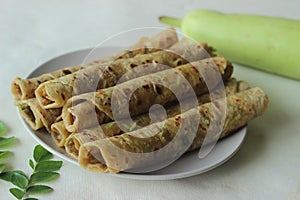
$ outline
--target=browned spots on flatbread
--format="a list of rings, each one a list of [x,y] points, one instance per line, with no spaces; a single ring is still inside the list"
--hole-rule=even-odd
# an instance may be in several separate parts
[[[194,66],[192,64],[191,69],[193,70],[197,73],[198,73],[198,69]]]
[[[148,85],[143,85],[142,87],[147,90],[148,89],[150,89],[150,86]]]
[[[72,73],[70,70],[66,69],[65,69],[61,72],[63,72],[63,74],[67,75]]]
[[[179,116],[175,117],[175,126],[178,127],[180,126],[180,122],[181,118],[182,117]]]
[[[97,93],[101,95],[106,96],[105,94],[106,93],[101,90],[98,90]]]
[[[82,74],[86,77],[88,77],[90,76],[86,73],[84,73]]]
[[[237,98],[236,97],[235,102],[240,103],[242,100],[243,99]]]
[[[108,71],[113,72],[113,68],[112,70],[111,66],[108,66],[107,70],[108,68]]]
[[[130,67],[133,68],[137,67],[137,65],[133,63],[132,64],[131,62]]]

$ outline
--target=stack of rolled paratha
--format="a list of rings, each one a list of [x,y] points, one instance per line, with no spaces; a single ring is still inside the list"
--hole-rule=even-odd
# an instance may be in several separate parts
[[[143,172],[151,166],[157,166],[149,170],[158,169],[171,163],[187,152],[201,148],[205,144],[209,144],[233,133],[254,118],[260,116],[265,112],[268,102],[268,96],[259,88],[252,88],[245,82],[232,77],[233,69],[233,64],[220,55],[215,55],[212,47],[205,43],[195,43],[185,38],[179,40],[175,30],[170,28],[150,38],[143,37],[135,44],[111,56],[103,58],[90,63],[70,67],[28,79],[16,78],[12,84],[12,92],[20,112],[24,119],[33,130],[44,128],[52,137],[58,146],[65,149],[67,153],[79,162],[81,166],[91,171],[116,173],[121,171],[134,172]]]

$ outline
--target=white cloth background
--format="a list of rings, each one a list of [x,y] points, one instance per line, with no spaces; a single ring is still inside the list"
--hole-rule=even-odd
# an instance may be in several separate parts
[[[10,84],[15,76],[25,77],[36,67],[54,57],[67,52],[94,46],[110,36],[129,29],[154,26],[166,27],[158,22],[158,16],[165,15],[182,17],[193,9],[208,8],[226,12],[251,13],[295,18],[300,20],[300,1],[296,0],[267,0],[263,1],[255,0],[197,0],[164,0],[139,1],[129,0],[90,0],[86,1],[76,0],[55,0],[51,1],[41,0],[29,0],[25,1],[11,0],[0,0],[0,118],[10,127],[10,134],[18,137],[18,142],[13,149],[14,155],[11,161],[15,169],[21,169],[29,173],[28,159],[32,157],[32,151],[37,142],[29,136],[19,120],[10,90]],[[204,174],[184,179],[167,181],[144,181],[130,180],[92,173],[66,162],[61,171],[61,177],[56,181],[49,183],[56,191],[48,195],[38,195],[40,199],[58,200],[63,199],[85,200],[108,199],[214,199],[237,199],[242,200],[263,199],[293,200],[300,199],[300,144],[299,124],[300,110],[299,98],[300,94],[300,82],[284,78],[236,65],[234,76],[247,81],[254,86],[260,86],[269,94],[271,102],[268,111],[265,116],[250,123],[246,140],[239,152],[230,160],[221,166]],[[14,199],[7,190],[13,185],[0,181],[0,200],[7,200]]]

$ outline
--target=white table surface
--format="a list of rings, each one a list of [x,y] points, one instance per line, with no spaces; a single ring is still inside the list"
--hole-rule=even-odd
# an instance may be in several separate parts
[[[288,17],[300,19],[300,0],[263,0],[213,0],[209,1],[201,0],[183,0],[177,1],[165,0],[163,4],[158,0],[144,1],[100,0],[96,1],[66,0],[61,1],[29,0],[25,1],[9,0],[0,0],[0,119],[8,125],[10,130],[8,136],[14,136],[18,137],[18,143],[13,147],[14,155],[10,162],[15,169],[21,169],[30,174],[28,160],[32,155],[32,151],[37,142],[29,136],[19,120],[10,90],[10,83],[16,76],[25,77],[34,69],[41,64],[54,57],[67,52],[94,46],[114,34],[134,28],[149,27],[165,27],[156,20],[161,14],[182,17],[189,11],[199,8],[208,8],[226,12],[250,13]],[[300,106],[299,102],[300,92],[300,81],[292,80],[236,65],[234,76],[247,81],[254,86],[259,86],[267,92],[271,101],[267,113],[262,117],[253,121],[249,124],[247,137],[239,152],[231,159],[220,167],[201,175],[183,179],[167,181],[142,181],[130,180],[92,173],[66,162],[61,170],[61,177],[56,181],[49,183],[55,190],[52,194],[37,196],[41,199],[57,200],[64,199],[82,200],[87,199],[224,199],[264,199],[293,200],[300,199],[300,120]],[[7,200],[14,199],[9,193],[10,183],[0,182],[0,200]]]

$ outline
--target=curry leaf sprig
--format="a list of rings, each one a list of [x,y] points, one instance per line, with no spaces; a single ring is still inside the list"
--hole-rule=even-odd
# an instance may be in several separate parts
[[[33,161],[31,158],[29,161],[29,166],[32,168],[33,172],[29,177],[24,172],[19,170],[7,171],[0,174],[0,179],[10,182],[17,187],[12,188],[9,190],[12,195],[18,199],[29,200],[37,200],[37,198],[29,197],[29,195],[34,194],[48,193],[54,191],[50,186],[39,184],[41,183],[48,182],[54,180],[59,177],[59,173],[57,172],[62,166],[62,161],[56,161],[52,160],[53,154],[49,152],[40,145],[38,145],[34,148],[33,155]]]
[[[7,131],[7,129],[5,125],[1,120],[0,123],[0,175],[6,168],[6,162],[5,164],[6,158],[8,158],[12,153],[11,151],[3,150],[5,148],[14,143],[15,139],[14,137],[10,137],[8,138],[2,137]]]

